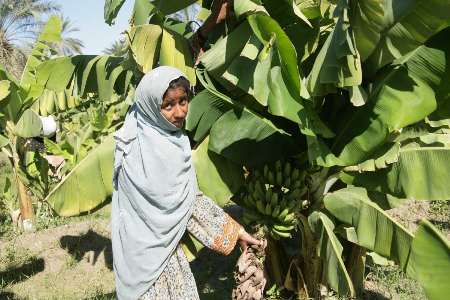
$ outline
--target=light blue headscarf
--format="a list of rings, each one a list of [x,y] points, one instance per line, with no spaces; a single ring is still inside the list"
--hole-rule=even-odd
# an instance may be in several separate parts
[[[171,81],[185,75],[180,71],[172,67],[163,66],[154,69],[145,75],[136,89],[135,102],[128,113],[123,126],[115,135],[116,145],[113,182],[114,186],[111,223],[113,256],[117,298],[122,299],[137,299],[150,288],[162,272],[185,231],[198,190],[195,172],[191,159],[191,150],[188,138],[181,130],[167,120],[160,111],[163,96]]]

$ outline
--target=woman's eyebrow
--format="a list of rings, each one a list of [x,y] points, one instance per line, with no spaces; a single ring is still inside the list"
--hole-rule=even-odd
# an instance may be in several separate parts
[[[162,104],[170,104],[174,102],[175,102],[175,100],[170,98],[168,98],[162,102],[164,103]]]

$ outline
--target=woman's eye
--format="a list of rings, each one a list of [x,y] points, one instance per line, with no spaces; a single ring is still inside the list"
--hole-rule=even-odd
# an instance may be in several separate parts
[[[162,106],[162,109],[166,110],[170,110],[172,107],[172,105],[170,104],[166,104]]]

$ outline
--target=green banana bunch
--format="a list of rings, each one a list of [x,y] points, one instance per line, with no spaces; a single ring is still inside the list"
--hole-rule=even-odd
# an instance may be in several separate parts
[[[278,204],[279,198],[278,193],[272,193],[270,199],[270,204],[273,206],[271,207],[276,207]]]
[[[66,95],[65,91],[61,91],[57,93],[56,94],[57,102],[59,111],[63,111],[66,110],[67,106],[66,99]]]
[[[257,213],[253,211],[249,210],[245,209],[242,216],[242,220],[248,225],[249,225],[252,223],[256,222],[260,220],[260,215]]]
[[[43,103],[45,105],[45,109],[47,113],[47,115],[51,115],[51,114],[55,113],[55,98],[56,98],[54,93],[53,92],[49,95],[50,96],[43,99],[47,100]]]
[[[39,98],[33,105],[33,110],[34,110],[39,113],[39,115],[43,116],[47,116],[55,112],[55,101],[54,96],[55,98],[54,92],[49,90],[44,90],[42,94]]]
[[[284,187],[290,190],[296,189],[302,186],[305,175],[305,173],[300,170],[289,161],[281,162],[283,161],[279,160],[274,163],[272,169],[269,164],[263,166],[262,170],[255,170],[254,173],[255,177],[264,179],[268,184],[272,185],[276,185],[280,187]]]
[[[254,190],[255,194],[258,198],[265,199],[266,194],[264,185],[262,184],[260,180],[256,180],[255,183],[254,187],[255,191]]]
[[[271,202],[271,200],[273,196],[273,190],[270,188],[268,188],[265,194],[265,200],[267,203]]]
[[[256,202],[256,209],[263,215],[267,214],[264,212],[266,211],[265,208],[265,204],[262,199],[257,199]]]
[[[268,169],[270,170],[268,171],[266,179],[268,183],[273,185],[274,183],[275,185],[275,175],[272,170]]]
[[[288,160],[285,164],[283,169],[284,173],[284,177],[289,177],[290,179],[291,175],[292,167],[290,162]]]
[[[270,233],[275,239],[284,238],[288,238],[292,237],[291,231],[295,228],[295,225],[290,225],[274,224],[270,229]]]
[[[278,160],[273,164],[266,164],[262,168],[251,170],[250,174],[247,178],[247,187],[246,191],[242,197],[242,201],[246,208],[242,220],[248,224],[256,222],[260,224],[263,223],[267,225],[270,234],[275,238],[286,238],[291,237],[297,223],[296,215],[300,209],[307,207],[307,201],[302,198],[306,191],[306,187],[304,184],[305,173],[300,170],[290,162]]]

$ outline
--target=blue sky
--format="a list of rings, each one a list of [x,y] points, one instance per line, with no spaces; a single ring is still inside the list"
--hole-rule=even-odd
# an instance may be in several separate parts
[[[104,49],[110,46],[112,42],[116,40],[120,37],[120,33],[127,29],[128,25],[128,20],[132,12],[134,1],[129,0],[125,2],[113,26],[110,26],[105,23],[103,18],[104,0],[56,0],[55,2],[61,5],[63,15],[68,17],[80,31],[72,33],[70,36],[82,40],[85,46],[83,50],[83,54],[101,54]]]

